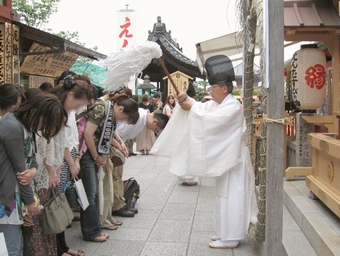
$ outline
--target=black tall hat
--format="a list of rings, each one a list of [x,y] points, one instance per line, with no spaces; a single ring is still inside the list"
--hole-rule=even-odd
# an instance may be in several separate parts
[[[196,91],[192,81],[189,81],[189,85],[187,90],[186,92],[189,97],[193,97],[196,96]]]
[[[228,57],[224,55],[217,55],[208,58],[205,63],[205,68],[207,72],[208,80],[210,85],[215,84],[226,84],[227,82],[231,82],[235,80],[234,68],[233,67],[232,63]]]

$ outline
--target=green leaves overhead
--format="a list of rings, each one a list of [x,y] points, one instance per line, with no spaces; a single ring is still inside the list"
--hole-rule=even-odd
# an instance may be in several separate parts
[[[49,18],[53,13],[57,12],[57,7],[60,0],[13,0],[12,3],[13,8],[20,14],[20,22],[39,29],[45,24],[48,23]]]

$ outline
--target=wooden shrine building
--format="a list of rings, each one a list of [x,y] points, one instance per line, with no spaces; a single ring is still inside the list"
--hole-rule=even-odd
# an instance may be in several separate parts
[[[203,79],[204,77],[201,73],[196,63],[192,60],[184,55],[178,43],[173,40],[171,36],[171,30],[167,31],[165,23],[161,23],[161,18],[159,15],[157,18],[157,23],[154,24],[152,31],[149,31],[148,40],[155,42],[159,44],[163,53],[162,57],[165,64],[170,74],[179,71],[187,75],[187,76],[195,78],[198,77]],[[161,95],[166,95],[167,93],[165,85],[165,80],[162,78],[167,75],[164,72],[156,59],[154,59],[143,71],[142,79],[147,74],[150,78],[150,82],[157,82],[157,89],[163,94]]]

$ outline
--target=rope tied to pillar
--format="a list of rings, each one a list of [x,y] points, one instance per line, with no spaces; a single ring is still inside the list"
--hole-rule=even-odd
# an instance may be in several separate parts
[[[288,125],[293,126],[294,124],[294,118],[293,116],[281,118],[282,119],[271,119],[266,117],[268,116],[264,115],[263,120],[263,122],[268,123],[278,123],[284,125]]]

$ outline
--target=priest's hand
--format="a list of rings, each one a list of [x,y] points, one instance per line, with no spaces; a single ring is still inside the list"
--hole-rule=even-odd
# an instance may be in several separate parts
[[[188,95],[186,93],[182,92],[174,97],[178,98],[177,99],[179,104],[180,103],[181,103],[185,101],[188,97]]]
[[[179,103],[183,110],[190,111],[191,107],[192,107],[192,103],[188,100],[186,100],[181,103]]]
[[[191,109],[192,105],[192,104],[188,98],[188,95],[185,93],[179,93],[181,94],[177,95],[178,102],[180,106],[181,106],[183,110],[185,110],[189,111]]]

